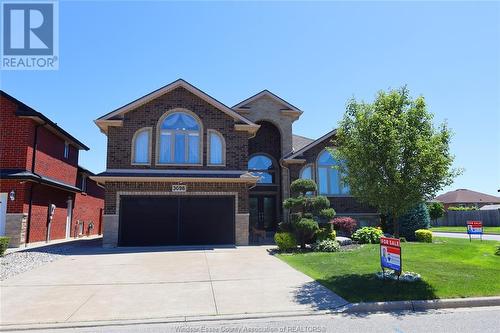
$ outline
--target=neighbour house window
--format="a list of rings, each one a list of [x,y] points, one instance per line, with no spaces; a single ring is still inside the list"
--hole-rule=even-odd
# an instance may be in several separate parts
[[[65,142],[64,149],[64,158],[68,159],[69,157],[69,143],[67,142]]]
[[[133,139],[133,163],[138,164],[150,164],[150,138],[151,132],[149,128],[144,128],[146,129],[141,129],[136,132]]]
[[[223,136],[219,133],[213,130],[209,130],[209,160],[208,165],[225,165],[225,147],[224,140]]]
[[[320,153],[317,163],[317,176],[319,191],[320,194],[325,195],[342,195],[349,194],[349,188],[342,181],[340,172],[334,167],[338,165],[338,163],[328,151],[324,149],[324,151]]]
[[[272,161],[268,156],[264,155],[255,155],[249,159],[248,168],[252,175],[260,177],[258,183],[265,184],[271,184],[275,183],[275,167]]]
[[[160,128],[159,149],[159,163],[184,164],[199,164],[201,160],[201,156],[200,133],[201,127],[197,120],[189,114],[181,112],[175,112],[166,117],[161,124]]]

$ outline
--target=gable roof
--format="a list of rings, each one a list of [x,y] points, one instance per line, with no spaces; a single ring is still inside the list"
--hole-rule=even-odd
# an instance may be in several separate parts
[[[44,115],[15,98],[4,91],[0,89],[0,96],[4,97],[12,102],[17,105],[17,109],[15,113],[16,117],[26,118],[30,118],[34,121],[49,129],[53,133],[59,137],[70,143],[79,149],[88,151],[89,149],[87,146],[70,134],[54,122]]]
[[[253,127],[258,127],[258,125],[250,121],[250,120],[239,114],[224,104],[189,83],[182,79],[178,79],[158,89],[106,114],[95,120],[95,122],[104,132],[110,122],[120,122],[121,120],[116,118],[138,107],[175,89],[181,87],[187,90],[228,115],[232,117],[243,125],[247,125]]]
[[[330,138],[336,133],[336,128],[317,139],[304,146],[296,151],[292,152],[290,155],[285,157],[285,159],[293,159],[298,157],[308,150],[314,147],[318,144]]]
[[[443,194],[436,197],[435,200],[440,202],[449,204],[450,203],[500,203],[500,198],[495,196],[486,194],[479,192],[466,189],[459,189],[447,192]]]
[[[311,143],[316,140],[305,137],[293,134],[292,137],[292,148],[294,152],[297,151]]]
[[[298,108],[290,103],[281,98],[275,94],[266,89],[244,100],[233,106],[233,109],[244,109],[247,104],[262,97],[267,96],[273,99],[279,103],[287,107],[281,110],[284,113],[293,114],[291,115],[299,116],[304,112]]]

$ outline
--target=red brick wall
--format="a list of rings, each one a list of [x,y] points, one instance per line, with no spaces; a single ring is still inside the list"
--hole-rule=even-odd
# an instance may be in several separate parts
[[[30,185],[28,182],[23,184],[18,180],[0,180],[0,192],[6,193],[10,193],[10,191],[15,190],[15,201],[8,200],[7,205],[7,213],[18,213],[27,212],[26,206],[28,198],[28,193]]]
[[[55,179],[71,185],[75,185],[76,181],[78,158],[78,149],[70,145],[69,155],[68,159],[64,158],[64,140],[60,138],[45,128],[39,128],[38,139],[38,143],[36,157],[35,173]]]
[[[98,186],[94,181],[87,179],[87,193],[76,193],[73,213],[72,228],[72,236],[74,236],[75,226],[78,221],[82,221],[84,225],[84,234],[87,234],[88,230],[88,225],[91,220],[94,224],[94,229],[89,233],[94,235],[99,234],[99,230],[103,231],[101,227],[102,220],[101,216],[104,208],[104,189]]]
[[[51,187],[38,184],[33,188],[33,201],[29,241],[32,242],[44,241],[46,238],[47,222],[48,206],[52,203],[56,205],[56,209],[52,220],[50,237],[52,240],[57,239],[65,238],[67,209],[67,201],[69,197],[74,201],[74,194]]]
[[[32,144],[33,137],[32,135],[34,126],[34,122],[29,119],[22,119],[15,116],[17,105],[8,99],[0,96],[0,168],[13,169],[25,169],[27,162],[27,146]]]

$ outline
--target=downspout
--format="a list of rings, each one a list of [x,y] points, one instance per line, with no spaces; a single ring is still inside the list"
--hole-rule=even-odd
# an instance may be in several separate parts
[[[32,183],[29,194],[29,202],[27,222],[25,242],[25,246],[28,246],[28,244],[30,240],[30,231],[32,215],[33,190],[33,189],[36,184],[37,183]],[[35,127],[34,139],[33,144],[32,161],[31,166],[31,173],[36,174],[35,172],[36,160],[36,156],[38,140],[38,131],[39,127],[42,127],[46,125],[46,122],[40,124],[37,124]]]
[[[290,197],[290,169],[285,165],[284,160],[282,157],[279,162],[279,163],[282,168],[287,170],[287,174],[288,178],[286,184],[287,182],[288,190],[288,196],[281,199],[284,201]],[[289,222],[289,210],[287,209],[283,209],[283,214],[284,222],[287,223]],[[282,188],[282,192],[283,194],[283,190]]]

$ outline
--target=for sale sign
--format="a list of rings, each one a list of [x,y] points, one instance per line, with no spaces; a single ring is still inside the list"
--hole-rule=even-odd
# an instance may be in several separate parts
[[[481,221],[467,221],[467,233],[470,234],[482,234],[483,232],[483,226]]]
[[[402,269],[401,251],[400,240],[394,238],[380,237],[380,256],[382,269],[386,268],[391,269],[397,272],[401,273]]]

